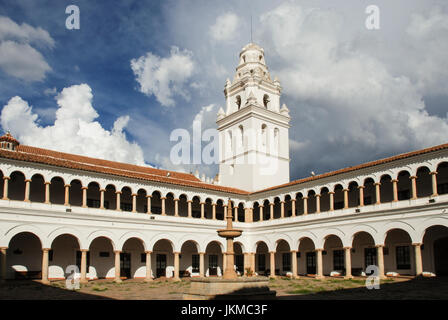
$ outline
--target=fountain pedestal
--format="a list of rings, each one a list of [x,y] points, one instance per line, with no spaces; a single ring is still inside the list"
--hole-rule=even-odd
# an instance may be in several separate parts
[[[218,235],[225,238],[227,242],[226,261],[222,278],[205,277],[195,278],[191,279],[191,283],[189,291],[184,294],[183,298],[190,300],[225,299],[247,300],[254,299],[275,299],[276,292],[269,289],[269,278],[265,277],[238,277],[234,268],[234,260],[233,239],[240,236],[243,230],[233,229],[232,220],[232,210],[230,198],[226,217],[227,223],[227,229],[218,230]]]

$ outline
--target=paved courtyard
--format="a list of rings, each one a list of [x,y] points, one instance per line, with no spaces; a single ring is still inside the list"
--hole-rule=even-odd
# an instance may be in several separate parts
[[[380,289],[366,290],[364,278],[357,278],[350,280],[346,280],[339,278],[328,278],[321,280],[310,278],[302,278],[293,280],[286,278],[270,279],[270,287],[277,292],[278,299],[365,299],[448,299],[448,277],[432,278],[404,278],[381,280]],[[186,279],[179,281],[160,279],[147,283],[142,280],[126,280],[121,283],[117,284],[110,280],[97,280],[81,286],[79,290],[69,290],[65,288],[65,281],[55,281],[48,285],[44,285],[37,281],[8,281],[0,286],[0,299],[38,299],[63,300],[67,299],[86,300],[98,299],[143,300],[165,300],[182,299],[182,293],[190,286],[190,281]]]

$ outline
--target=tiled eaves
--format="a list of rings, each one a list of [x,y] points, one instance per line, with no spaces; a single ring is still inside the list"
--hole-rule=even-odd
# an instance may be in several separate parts
[[[406,153],[401,154],[394,156],[357,165],[325,173],[318,175],[296,180],[291,182],[276,186],[261,190],[251,193],[252,195],[275,190],[304,183],[321,179],[366,168],[388,163],[416,156],[438,151],[448,149],[448,143],[444,144]]]
[[[27,162],[31,162],[78,170],[94,172],[148,181],[159,182],[182,186],[225,192],[240,195],[247,195],[249,192],[233,188],[204,183],[195,177],[192,179],[189,175],[176,172],[172,172],[172,176],[168,177],[161,174],[156,174],[158,169],[137,166],[133,165],[123,164],[117,162],[88,158],[90,160],[95,160],[94,163],[81,161],[85,157],[57,152],[50,150],[43,149],[25,146],[15,151],[0,149],[0,157]],[[163,173],[172,171],[159,170]],[[111,163],[115,167],[107,166]],[[129,170],[134,167],[137,170]],[[125,168],[120,168],[121,164]],[[105,165],[98,165],[102,163]],[[150,171],[146,171],[148,168]]]

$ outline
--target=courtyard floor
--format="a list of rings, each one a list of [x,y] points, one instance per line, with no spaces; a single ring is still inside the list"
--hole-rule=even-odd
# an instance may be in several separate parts
[[[322,299],[326,300],[349,299],[384,299],[388,300],[395,299],[448,299],[448,277],[428,278],[420,278],[404,277],[382,280],[380,284],[380,289],[366,289],[365,284],[365,278],[355,278],[351,280],[347,280],[340,278],[327,278],[320,280],[312,278],[303,277],[299,279],[278,278],[269,280],[271,289],[277,291],[277,299]],[[49,285],[44,285],[37,281],[7,281],[0,285],[0,300],[8,299],[57,300],[73,299],[80,300],[109,299],[130,300],[180,300],[184,291],[189,288],[190,282],[187,278],[180,281],[160,279],[147,283],[140,279],[124,280],[118,284],[110,280],[98,280],[82,285],[79,290],[68,290],[65,286],[65,281],[54,281]]]

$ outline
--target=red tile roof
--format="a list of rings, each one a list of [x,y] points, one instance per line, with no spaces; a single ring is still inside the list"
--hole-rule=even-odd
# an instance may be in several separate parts
[[[243,190],[205,183],[200,180],[191,174],[165,170],[157,169],[149,167],[134,165],[99,159],[78,155],[65,153],[24,145],[19,145],[16,151],[12,151],[4,149],[0,149],[0,157],[11,159],[44,164],[73,169],[95,172],[144,180],[168,183],[178,185],[194,187],[245,195],[250,193]]]
[[[328,177],[361,169],[391,162],[415,156],[437,151],[445,149],[448,149],[448,143],[410,152],[401,154],[386,158],[365,163],[359,165],[353,166],[322,174],[301,179],[280,185],[257,191],[252,194],[268,191],[290,186],[299,184]]]
[[[0,149],[0,157],[11,159],[44,164],[79,170],[95,172],[137,179],[167,183],[176,185],[185,186],[231,193],[241,195],[248,195],[278,189],[328,177],[390,162],[440,150],[448,149],[448,143],[440,145],[394,156],[326,173],[297,180],[287,183],[254,192],[249,192],[234,188],[205,183],[200,180],[191,174],[158,169],[147,167],[99,159],[78,155],[60,152],[24,145],[19,145],[16,151],[12,151],[5,149]],[[170,173],[169,177],[166,175]]]

